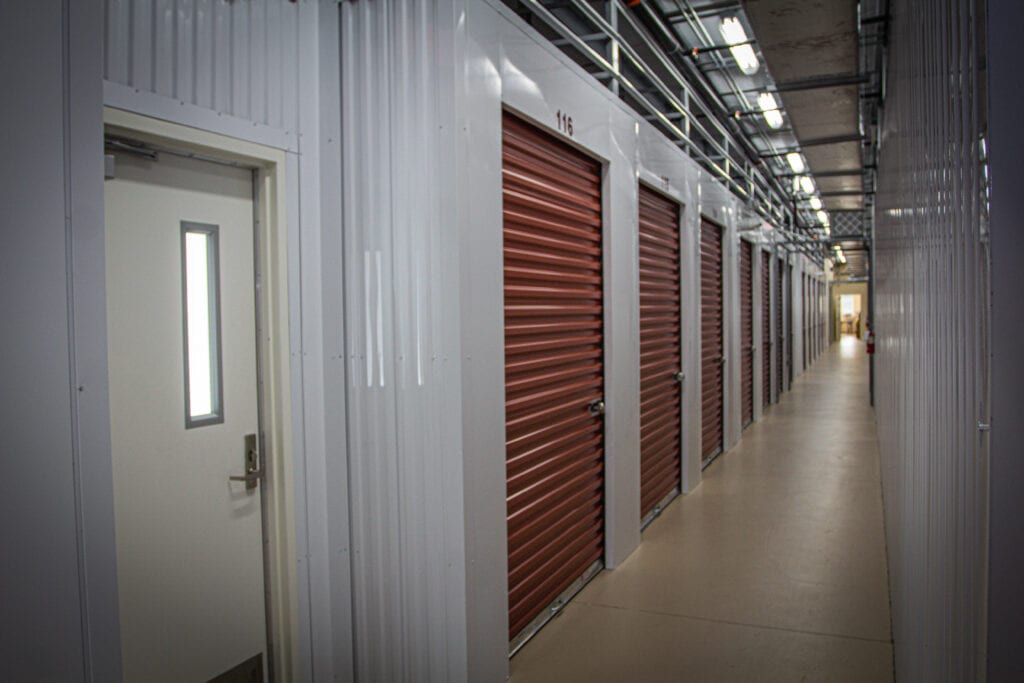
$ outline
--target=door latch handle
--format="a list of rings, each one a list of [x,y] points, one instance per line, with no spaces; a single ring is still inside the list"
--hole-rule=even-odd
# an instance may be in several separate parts
[[[229,476],[230,481],[241,481],[245,482],[247,490],[251,490],[257,487],[264,473],[259,461],[259,454],[257,443],[256,434],[249,434],[244,437],[244,453],[245,475]]]
[[[605,414],[606,410],[604,399],[595,399],[588,404],[588,411],[591,416],[601,416]]]
[[[685,378],[685,374],[682,371],[678,371],[674,373],[673,377],[676,382],[681,384]]]

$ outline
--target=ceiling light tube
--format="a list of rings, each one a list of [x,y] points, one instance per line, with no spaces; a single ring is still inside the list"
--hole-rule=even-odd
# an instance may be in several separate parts
[[[730,47],[730,51],[739,68],[744,74],[751,75],[757,72],[759,68],[759,62],[742,25],[736,17],[724,17],[720,24],[720,31],[723,38]]]
[[[826,227],[830,226],[829,225],[829,218],[828,213],[822,210],[816,211],[816,216],[820,224]]]
[[[810,200],[810,205],[813,210],[817,211],[822,210],[823,206],[823,202],[820,198],[816,196],[811,196],[809,202]]]
[[[799,174],[803,173],[806,167],[802,155],[798,152],[791,152],[786,155],[786,159],[795,174]]]
[[[805,175],[801,177],[800,182],[802,191],[809,195],[813,194],[815,191],[815,186],[813,180],[810,176]]]
[[[779,129],[783,124],[783,118],[781,112],[778,107],[777,101],[771,93],[763,92],[758,97],[758,103],[766,122],[771,129]]]

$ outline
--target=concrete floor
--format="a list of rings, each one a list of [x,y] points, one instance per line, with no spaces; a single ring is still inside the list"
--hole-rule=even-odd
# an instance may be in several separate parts
[[[739,444],[705,469],[703,482],[693,493],[676,499],[645,531],[641,547],[616,570],[603,572],[511,660],[513,683],[544,681],[891,681],[893,676],[889,600],[874,412],[868,407],[867,364],[863,344],[848,336],[824,353],[762,421],[747,427]]]

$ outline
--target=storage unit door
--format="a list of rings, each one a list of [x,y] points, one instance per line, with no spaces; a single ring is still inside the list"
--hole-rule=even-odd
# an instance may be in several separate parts
[[[602,558],[604,542],[603,330],[601,176],[599,164],[544,132],[506,113],[503,118],[503,213],[506,390],[506,441],[510,639],[541,623],[549,605]]]
[[[784,376],[785,366],[785,336],[784,313],[786,306],[784,302],[784,286],[783,282],[784,272],[784,261],[780,257],[777,261],[776,294],[776,333],[777,391],[781,400],[781,395],[785,388]]]
[[[679,488],[681,483],[681,329],[679,205],[640,185],[639,198],[640,346],[641,518],[645,517],[668,495]]]
[[[770,293],[770,254],[761,251],[761,277],[762,321],[761,344],[762,366],[763,406],[770,405],[771,393],[770,369],[771,359],[771,339],[770,326],[771,322]]]
[[[702,428],[702,460],[706,463],[722,451],[723,437],[723,367],[724,363],[723,346],[722,248],[721,228],[707,221],[702,221],[701,234],[701,352]]]
[[[794,372],[793,357],[794,327],[794,323],[792,307],[793,295],[793,266],[789,265],[787,270],[786,285],[786,298],[787,304],[786,311],[785,332],[787,341],[786,346],[786,365],[787,369],[786,380],[786,384],[787,388],[792,387]]]
[[[817,311],[817,332],[816,343],[817,355],[820,355],[824,349],[824,344],[823,340],[824,332],[824,299],[823,295],[824,289],[824,284],[819,281],[816,286],[817,295],[816,299]]]
[[[802,275],[801,282],[802,318],[802,332],[803,336],[802,353],[802,367],[805,371],[808,367],[809,351],[809,304],[810,300],[809,291],[808,279],[806,275]]]
[[[753,305],[753,251],[752,244],[740,239],[740,294],[741,316],[741,379],[742,423],[744,427],[753,421],[754,354]]]

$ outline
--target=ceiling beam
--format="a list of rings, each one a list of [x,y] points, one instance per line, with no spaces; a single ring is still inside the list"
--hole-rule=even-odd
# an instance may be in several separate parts
[[[839,74],[841,75],[820,76],[776,83],[775,92],[787,92],[802,91],[835,87],[866,84],[870,82],[870,76],[858,74]]]
[[[811,174],[816,178],[843,177],[861,177],[865,171],[862,167],[857,169],[845,170],[836,170],[819,172],[817,171],[811,171]],[[806,173],[797,174],[793,173],[789,173],[778,177],[789,178],[806,175]]]
[[[853,142],[861,142],[864,138],[859,133],[819,138],[814,138],[803,140],[799,140],[799,148],[795,149],[785,150],[774,153],[761,154],[762,158],[782,157],[793,152],[799,152],[804,148],[818,146],[823,146]]]
[[[821,192],[817,194],[822,198],[833,197],[855,197],[873,193],[860,190],[844,190],[840,191]]]

